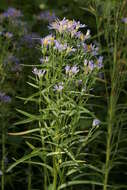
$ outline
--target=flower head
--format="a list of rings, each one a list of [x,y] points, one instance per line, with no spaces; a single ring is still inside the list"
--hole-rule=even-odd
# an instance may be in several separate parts
[[[66,75],[67,74],[69,74],[69,76],[76,75],[79,71],[79,69],[76,65],[71,67],[67,65],[65,68]]]
[[[97,66],[100,70],[103,66],[103,56],[99,56],[98,60],[97,61]]]
[[[76,34],[79,28],[87,27],[86,26],[85,24],[81,24],[79,21],[77,22],[74,20],[69,20],[65,18],[62,20],[57,19],[55,22],[54,22],[50,24],[49,28],[52,29],[53,29],[59,32],[59,33],[63,33],[65,32],[70,33],[72,37]]]
[[[94,61],[92,60],[91,59],[88,63],[88,68],[92,71],[95,67]]]
[[[53,45],[54,44],[54,40],[55,40],[53,36],[51,35],[49,35],[41,39],[41,43],[42,47],[47,47],[49,45]]]
[[[13,37],[13,34],[9,32],[6,32],[4,35],[5,37],[9,39]]]
[[[40,78],[41,77],[45,74],[46,70],[45,70],[34,68],[32,72],[34,73],[32,74],[34,74]]]
[[[14,18],[21,17],[22,15],[21,11],[16,9],[12,7],[10,7],[6,10],[8,11],[6,11],[2,14],[3,18],[9,18],[13,17]]]
[[[94,119],[92,125],[94,127],[100,125],[100,120],[96,119]]]
[[[63,87],[63,82],[58,83],[60,84],[54,86],[54,91],[62,92],[61,91],[63,90],[64,86]]]
[[[121,19],[123,23],[127,24],[127,17]]]
[[[0,101],[4,103],[10,103],[11,101],[11,97],[7,95],[3,92],[0,92]]]
[[[37,17],[38,20],[42,20],[50,22],[52,22],[57,18],[55,14],[55,12],[53,12],[46,10],[48,11],[44,11],[40,13]]]
[[[55,40],[54,43],[55,41],[55,45],[54,49],[56,49],[61,52],[62,51],[66,50],[68,46],[66,45],[68,44],[62,44],[58,42],[60,41]]]
[[[42,63],[46,62],[45,63],[49,61],[49,57],[47,56],[44,58],[40,58],[40,62]]]

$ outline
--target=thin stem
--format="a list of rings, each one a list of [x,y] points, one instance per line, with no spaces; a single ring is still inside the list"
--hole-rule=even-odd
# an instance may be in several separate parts
[[[31,190],[31,185],[32,179],[31,168],[31,164],[29,162],[28,167],[28,173],[29,171],[28,176],[28,190]]]
[[[54,164],[53,171],[54,169],[53,173],[54,175],[53,182],[53,190],[57,190],[57,168],[56,159],[54,155],[53,162],[53,166]]]
[[[115,114],[115,110],[117,99],[117,91],[116,89],[119,84],[118,85],[119,81],[114,78],[118,75],[117,70],[117,58],[116,60],[117,54],[117,36],[118,32],[117,17],[116,19],[115,31],[114,44],[114,50],[113,61],[113,65],[111,81],[111,91],[110,98],[109,113],[108,113],[109,115],[108,120],[107,139],[106,156],[105,169],[104,184],[103,189],[106,190],[107,190],[108,179],[110,170],[110,165],[111,151],[112,141],[112,137],[113,123]],[[117,14],[116,16],[118,16]]]
[[[1,167],[2,171],[1,185],[1,190],[4,190],[5,188],[5,153],[6,155],[5,143],[6,139],[5,138],[5,125],[2,125],[2,160],[1,162],[2,168]]]

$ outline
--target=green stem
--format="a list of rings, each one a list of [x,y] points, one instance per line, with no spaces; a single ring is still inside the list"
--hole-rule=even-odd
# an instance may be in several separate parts
[[[29,162],[28,169],[28,173],[29,171],[28,176],[28,190],[31,190],[31,183],[32,179],[31,170],[31,164]]]
[[[1,190],[4,190],[5,184],[5,156],[6,152],[5,145],[5,127],[3,124],[2,129],[2,159],[1,164],[2,166],[1,170],[2,168],[2,172],[1,185]]]
[[[53,160],[54,170],[53,175],[54,173],[53,184],[53,190],[57,190],[57,171],[56,158],[54,156]]]
[[[116,79],[117,74],[118,76],[117,69],[118,71],[117,66],[117,41],[118,27],[117,22],[116,20],[115,29],[114,46],[114,48],[113,63],[111,82],[111,92],[110,97],[109,114],[108,121],[107,142],[106,153],[106,157],[105,170],[104,183],[103,190],[107,190],[108,179],[110,170],[110,165],[111,151],[112,141],[112,137],[113,123],[115,114],[115,110],[117,99],[117,90],[116,90],[119,84],[118,85],[119,81],[117,80]]]

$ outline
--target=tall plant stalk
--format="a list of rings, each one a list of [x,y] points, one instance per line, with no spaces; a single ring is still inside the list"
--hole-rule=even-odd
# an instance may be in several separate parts
[[[5,153],[6,155],[5,142],[6,141],[5,138],[6,138],[5,135],[5,126],[3,122],[2,123],[2,159],[1,163],[2,167],[1,166],[2,172],[1,185],[1,190],[4,190],[5,188],[5,155],[6,157]]]
[[[113,61],[113,65],[111,69],[111,90],[109,102],[108,112],[107,129],[107,137],[106,154],[105,169],[104,180],[104,184],[103,189],[106,190],[107,190],[108,180],[110,170],[111,166],[111,153],[112,145],[113,130],[115,114],[117,103],[118,97],[119,92],[118,91],[120,80],[118,80],[119,76],[119,71],[117,67],[118,67],[117,60],[117,45],[118,27],[117,21],[118,17],[118,11],[116,14],[115,26],[114,47]]]

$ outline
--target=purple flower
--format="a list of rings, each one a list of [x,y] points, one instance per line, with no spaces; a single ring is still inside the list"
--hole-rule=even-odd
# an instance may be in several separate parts
[[[88,47],[86,43],[82,43],[84,51],[84,54],[85,52],[86,54]]]
[[[4,103],[10,103],[11,101],[11,97],[2,92],[0,92],[0,101]]]
[[[34,73],[32,74],[34,74],[40,78],[41,77],[45,74],[46,70],[45,70],[34,68],[32,72]]]
[[[127,17],[121,19],[123,23],[127,24]]]
[[[90,60],[88,64],[88,66],[91,71],[95,68],[95,64],[94,64],[93,60]]]
[[[61,52],[62,51],[66,50],[68,48],[67,44],[60,44],[57,40],[53,41],[55,42],[55,47],[54,48]]]
[[[94,45],[96,44],[92,45],[91,43],[90,47],[92,55],[94,56],[98,55],[98,52],[99,48]]]
[[[53,45],[55,40],[55,38],[51,35],[49,35],[43,38],[41,38],[41,43],[42,47],[48,47],[48,45]]]
[[[5,18],[9,18],[11,17],[15,18],[23,16],[20,10],[18,10],[12,7],[10,7],[6,10],[8,11],[6,11],[1,15]]]
[[[68,74],[70,70],[70,66],[67,65],[65,68],[66,74]]]
[[[81,24],[79,21],[77,22],[74,20],[69,20],[65,18],[62,20],[57,19],[55,22],[54,22],[50,24],[49,28],[52,29],[53,29],[59,32],[60,33],[69,32],[73,38],[74,34],[75,36],[79,28],[87,27],[86,26],[85,24]]]
[[[63,90],[64,86],[63,87],[63,82],[58,83],[60,84],[54,86],[54,91],[62,92],[61,91]]]
[[[44,20],[49,22],[53,22],[57,17],[56,18],[55,12],[47,11],[43,11],[45,12],[41,12],[37,17],[38,20]]]
[[[65,68],[66,74],[69,74],[69,76],[77,74],[79,71],[78,67],[76,65],[72,67],[71,67],[67,65]]]
[[[101,125],[100,124],[100,120],[96,119],[94,119],[92,125],[93,127]]]
[[[71,69],[72,74],[76,74],[80,71],[79,70],[77,66],[73,66]]]
[[[13,37],[13,34],[9,32],[6,32],[4,35],[5,37],[9,39]]]
[[[98,62],[97,66],[100,70],[103,66],[103,56],[99,56],[98,60],[96,61]]]

